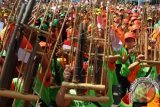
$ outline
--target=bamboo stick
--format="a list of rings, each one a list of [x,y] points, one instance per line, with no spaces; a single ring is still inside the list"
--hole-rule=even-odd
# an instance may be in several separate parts
[[[145,55],[145,60],[149,59],[148,58],[148,36],[145,31],[145,45],[144,43],[145,47],[145,52],[144,55],[145,53],[144,57]]]
[[[148,60],[139,60],[141,61],[137,61],[131,64],[128,68],[130,70],[134,69],[133,68],[141,63],[145,63],[144,66],[158,65],[160,64],[160,61],[156,61]]]
[[[73,58],[74,46],[74,40],[78,38],[76,37],[74,37],[76,33],[75,29],[76,31],[76,26],[78,14],[78,9],[76,7],[76,16],[74,20],[74,24],[72,28],[73,30],[72,34],[71,38],[72,36],[71,40],[71,44],[70,57],[70,61],[72,67]]]
[[[155,65],[159,65],[160,63],[160,61],[148,60],[140,60],[141,63],[146,63]]]
[[[108,55],[110,56],[106,56],[105,58],[111,60],[116,58],[120,58],[120,55]]]
[[[79,96],[67,94],[66,93],[64,97],[65,99],[76,100],[86,101],[99,102],[106,102],[110,99],[108,97],[104,97],[100,96],[102,97],[88,96]]]
[[[40,98],[36,95],[28,94],[24,94],[17,92],[9,90],[0,90],[0,96],[9,98],[20,99],[28,101],[35,101],[39,99]]]
[[[40,33],[42,33],[47,34],[43,36],[48,36],[50,33],[46,31],[42,30],[41,29],[30,26],[23,24],[21,25],[23,26],[30,29],[30,30],[37,31]]]
[[[158,40],[156,46],[157,44],[158,49],[156,50],[159,50],[158,52],[158,56],[157,60],[160,60],[160,52],[159,48],[160,50],[160,43],[159,45],[160,41],[160,37],[158,37]]]
[[[154,61],[158,60],[157,59],[157,46],[155,46],[154,51]]]
[[[99,38],[93,38],[93,40],[101,41],[105,41],[105,39]]]
[[[91,89],[100,90],[104,90],[105,89],[105,85],[96,85],[84,83],[77,83],[79,84],[74,83],[64,82],[63,81],[62,86],[69,88],[80,89]]]

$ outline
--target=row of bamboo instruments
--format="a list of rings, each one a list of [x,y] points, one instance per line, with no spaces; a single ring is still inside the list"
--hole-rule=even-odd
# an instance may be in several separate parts
[[[65,15],[62,21],[61,27],[58,28],[59,31],[56,35],[55,41],[50,41],[51,32],[53,28],[50,26],[47,31],[42,29],[43,25],[47,18],[49,11],[51,15],[51,23],[56,17],[56,11],[50,11],[53,3],[57,9],[61,4],[61,3],[50,1],[46,6],[42,6],[42,0],[36,4],[35,0],[29,0],[28,4],[24,4],[23,0],[16,0],[8,18],[8,23],[6,26],[6,30],[5,35],[2,41],[3,45],[2,52],[7,49],[7,54],[4,61],[0,78],[0,106],[7,107],[8,98],[13,98],[14,100],[12,107],[14,107],[14,103],[17,99],[21,99],[25,101],[23,106],[26,107],[31,104],[32,101],[38,102],[41,96],[45,81],[52,62],[52,59],[56,59],[57,47],[62,48],[63,41],[62,40],[62,32],[65,26],[68,21],[69,12],[71,11],[72,3],[68,3],[66,7],[63,3],[64,9],[68,6],[67,10],[62,11],[65,11]],[[68,65],[73,66],[71,62],[75,61],[75,67],[73,75],[73,80],[71,81],[61,83],[57,81],[57,85],[75,89],[99,90],[103,92],[105,96],[91,96],[77,96],[66,93],[65,98],[68,99],[73,99],[87,101],[107,102],[109,98],[106,95],[108,87],[107,86],[108,82],[107,78],[107,74],[103,67],[107,62],[111,60],[120,58],[119,54],[115,55],[112,46],[110,35],[111,26],[113,23],[113,16],[112,11],[109,11],[109,6],[112,4],[108,4],[108,8],[105,13],[107,22],[102,21],[107,27],[100,29],[97,26],[97,14],[92,14],[91,19],[92,27],[91,32],[87,32],[87,23],[83,23],[83,19],[87,13],[83,13],[83,16],[81,16],[82,10],[81,3],[80,6],[75,7],[76,16],[69,21],[72,23],[73,31],[72,36],[66,39],[71,40],[71,49],[68,51],[61,49],[62,55],[68,53]],[[151,54],[148,55],[149,38],[147,34],[146,35],[147,30],[143,29],[143,26],[148,24],[144,21],[141,26],[141,31],[137,32],[137,33],[136,50],[137,53],[145,55],[145,59],[137,62],[140,63],[147,63],[148,65],[152,64],[154,65],[160,63],[159,59],[160,59],[160,48],[159,44],[160,38],[157,39],[157,45],[151,45]],[[21,90],[16,89],[13,91],[10,90],[10,87],[17,64],[17,55],[23,35],[25,35],[28,40],[23,55],[23,59],[18,76],[18,80],[20,78],[22,73],[22,69],[24,65],[24,60],[28,51],[30,53],[30,57],[27,63],[27,68],[22,76],[24,78],[23,83],[23,89]],[[38,75],[38,69],[37,64],[44,70],[43,84],[40,89],[38,95],[35,95],[35,90],[38,84],[33,84],[33,82]],[[83,56],[84,52],[88,54],[88,65],[94,71],[90,73],[89,72],[85,73],[82,68],[83,68]],[[43,35],[46,39],[47,46],[43,50],[39,45],[39,35]],[[39,18],[42,18],[41,24],[38,28],[34,28],[33,25]],[[11,24],[15,24],[14,29],[12,34],[8,33],[10,29]],[[93,5],[88,8],[92,13],[95,9],[95,6]],[[33,45],[33,49],[27,49],[29,42]],[[74,47],[73,45],[76,40],[77,44],[76,51],[74,51]],[[148,33],[152,33],[152,29],[150,29]],[[78,30],[78,37],[76,37],[76,33]],[[8,39],[10,39],[10,43],[8,45]],[[52,47],[48,46],[53,43]],[[47,60],[47,63],[43,62]],[[131,67],[135,65],[134,63]],[[147,27],[153,27],[152,26]]]

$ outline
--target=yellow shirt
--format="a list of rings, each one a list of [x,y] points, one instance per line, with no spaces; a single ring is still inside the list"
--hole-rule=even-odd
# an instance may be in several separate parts
[[[6,29],[6,26],[0,33],[0,39],[3,40]]]

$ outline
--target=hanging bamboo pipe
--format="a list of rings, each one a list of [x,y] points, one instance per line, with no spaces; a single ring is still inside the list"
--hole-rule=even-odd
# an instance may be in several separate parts
[[[145,60],[148,60],[148,36],[145,31],[145,42],[144,47],[145,45],[145,49],[144,52],[145,50],[145,54],[144,57],[145,55]]]

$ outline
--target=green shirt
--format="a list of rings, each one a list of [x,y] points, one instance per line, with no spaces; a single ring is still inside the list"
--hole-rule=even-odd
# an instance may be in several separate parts
[[[125,47],[121,47],[121,49],[117,51],[114,51],[115,56],[117,54],[121,55],[119,56],[121,57],[117,59],[116,64],[122,64],[121,59],[124,52],[126,53],[127,52]]]
[[[154,80],[156,80],[158,78],[157,67],[156,66],[152,66],[151,72],[149,73],[148,77]]]
[[[42,100],[48,105],[52,102],[50,101],[55,101],[56,95],[59,89],[60,88],[54,88],[52,89],[49,87],[44,86],[42,90],[41,97]],[[60,62],[59,58],[57,58],[57,69],[59,69],[60,73],[60,80],[63,81],[63,69]],[[42,85],[42,81],[38,78],[36,78],[37,83],[36,92],[39,93],[40,91],[40,89]],[[55,75],[55,68],[54,59],[52,59],[51,70],[52,70],[52,74]]]
[[[23,84],[23,82],[21,78],[17,79],[19,78],[13,78],[13,80],[14,86],[16,91],[17,89],[17,92],[22,92]],[[23,107],[23,103],[24,101],[20,99],[16,99],[14,105],[14,107]]]
[[[123,63],[121,69],[120,74],[125,77],[128,77],[129,74],[130,72],[128,68],[130,64],[136,61],[136,55],[135,54],[132,54],[130,55],[130,59],[128,58],[127,61],[124,64]],[[128,55],[128,53],[126,49],[123,49],[122,53],[120,54],[122,55],[125,54]],[[130,60],[131,59],[131,60]]]
[[[55,88],[51,89],[49,85],[49,87],[46,87],[44,84],[41,95],[41,99],[49,106],[49,103],[50,105],[51,101],[55,101],[55,98],[59,89],[60,88]],[[35,89],[38,94],[40,91],[40,89],[42,85],[42,81],[38,78],[36,78],[37,84],[36,89]],[[36,105],[33,106],[36,107]]]
[[[60,88],[55,88],[51,89],[50,87],[46,87],[44,84],[41,95],[41,99],[48,105],[52,102],[50,101],[55,101],[56,95],[59,89]],[[22,84],[23,86],[23,80],[22,82],[20,78],[18,82],[18,78],[14,78],[13,80],[15,87],[15,88],[19,90],[19,92],[21,92],[23,87]],[[37,84],[35,89],[34,89],[38,94],[40,91],[40,89],[42,85],[42,82],[39,77],[36,77],[35,79],[35,83]],[[60,63],[60,61],[58,58],[57,63],[57,64],[61,72],[60,74],[61,78],[61,81],[63,81],[63,71],[62,67]],[[18,98],[15,102],[15,107],[22,107],[23,105],[23,101],[19,99]],[[55,69],[53,59],[52,61],[52,65],[51,66],[53,75],[55,73]],[[37,105],[35,103],[37,102],[33,102],[34,107]],[[39,70],[38,71],[39,73]]]
[[[59,70],[60,78],[59,78],[61,82],[64,80],[63,77],[63,72],[64,70],[60,62],[60,58],[57,58],[57,70]],[[56,69],[55,68],[54,59],[52,59],[51,70],[52,70],[52,74],[55,75]]]
[[[107,72],[108,84],[108,89],[107,96],[109,97],[109,101],[108,101],[105,103],[98,103],[103,107],[112,107],[110,106],[114,103],[112,91],[113,79],[113,72],[115,71],[111,71],[108,67],[106,63],[105,63],[103,67],[104,67],[104,71]],[[98,107],[96,105],[91,102],[86,102],[77,100],[73,100],[70,105],[70,107]],[[89,90],[87,94],[85,95],[91,96],[95,96],[95,91],[93,90]],[[70,94],[76,95],[77,94],[75,90],[70,90]],[[93,69],[92,71],[92,67],[89,67],[88,72],[91,73],[92,73]]]

